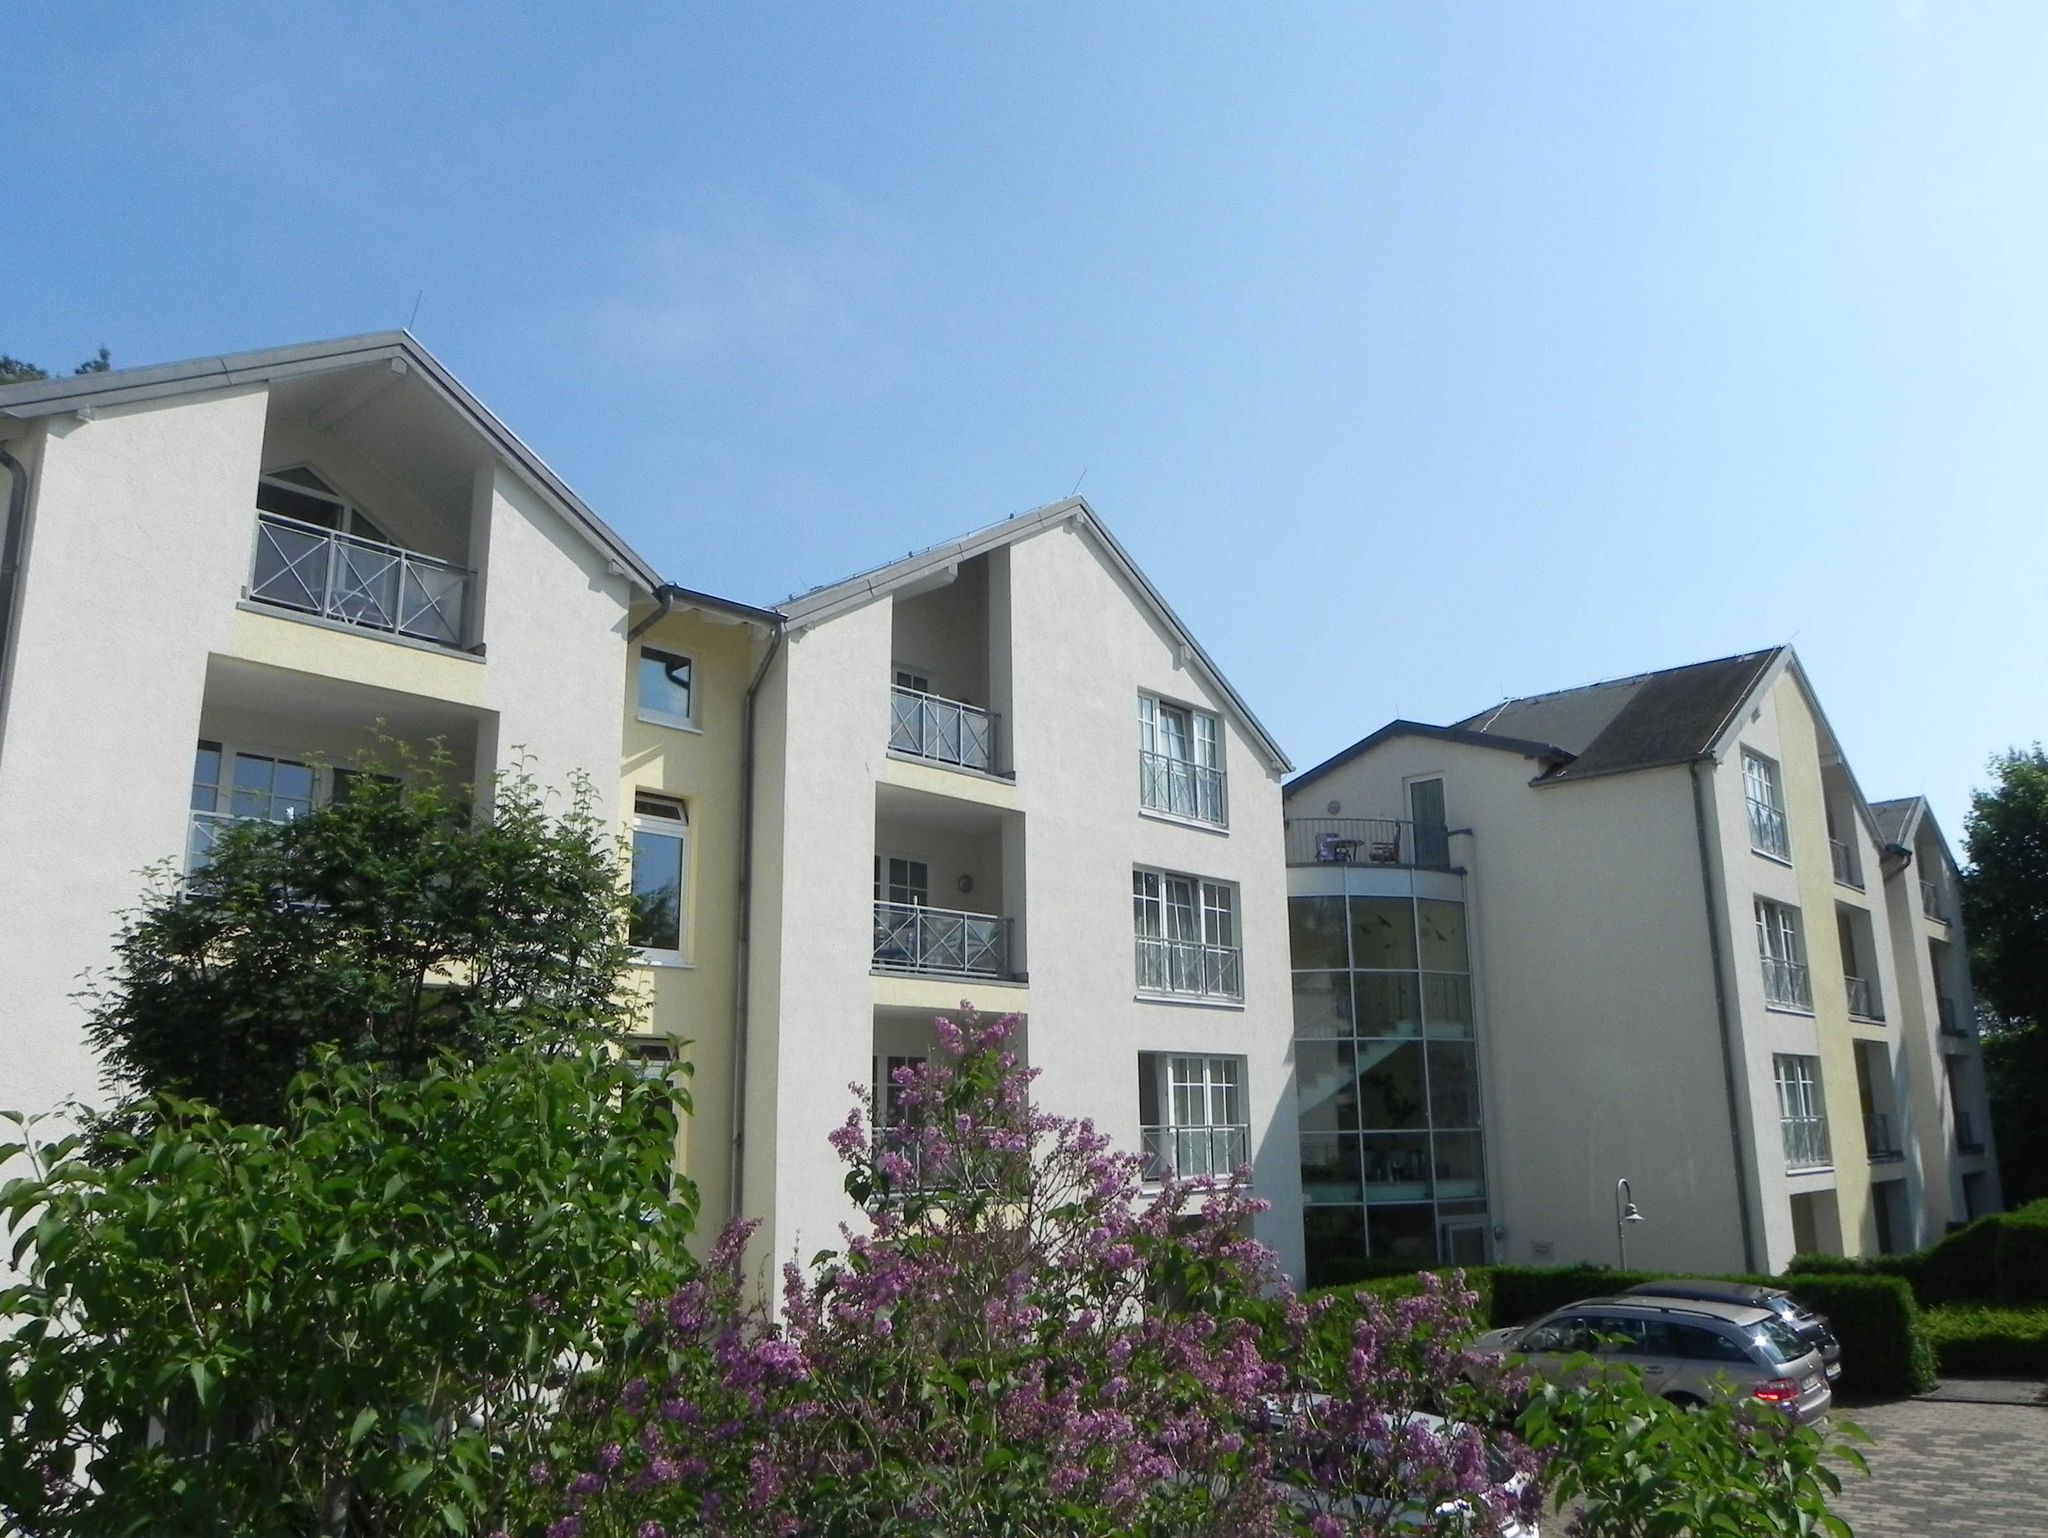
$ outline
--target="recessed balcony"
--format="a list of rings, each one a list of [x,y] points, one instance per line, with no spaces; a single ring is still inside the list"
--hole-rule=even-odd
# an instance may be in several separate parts
[[[922,976],[1007,979],[1013,976],[1012,922],[1006,917],[930,907],[922,904],[877,900],[874,904],[873,967],[875,971]]]
[[[259,511],[248,596],[251,603],[311,616],[352,627],[459,650],[464,644],[472,573],[464,567],[384,542],[337,531],[272,512]]]
[[[1863,1118],[1868,1159],[1873,1163],[1896,1161],[1904,1157],[1903,1149],[1894,1132],[1891,1115],[1873,1112]]]
[[[1397,819],[1317,817],[1285,819],[1285,855],[1288,865],[1360,865],[1437,870],[1450,870],[1449,832],[1445,827]]]
[[[1881,1023],[1884,1018],[1882,1008],[1876,997],[1876,990],[1869,980],[1852,975],[1844,975],[1849,1015],[1864,1020]]]
[[[935,763],[990,773],[996,773],[998,719],[992,712],[974,705],[898,684],[891,688],[890,750]]]
[[[1919,884],[1921,894],[1923,913],[1931,921],[1944,924],[1948,923],[1948,916],[1943,904],[1939,889],[1935,883],[1922,879]]]
[[[1857,868],[1853,849],[1848,844],[1838,839],[1830,838],[1829,842],[1833,874],[1837,883],[1859,891],[1864,889],[1864,884]]]
[[[1954,1116],[1956,1145],[1959,1152],[1970,1154],[1981,1154],[1985,1152],[1985,1145],[1970,1112],[1958,1111]]]

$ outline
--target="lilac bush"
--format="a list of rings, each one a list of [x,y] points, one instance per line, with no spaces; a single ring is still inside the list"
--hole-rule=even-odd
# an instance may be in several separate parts
[[[1139,1157],[1116,1150],[1089,1124],[1040,1111],[1010,1045],[1015,1020],[983,1020],[937,1021],[941,1053],[896,1075],[893,1124],[878,1131],[868,1093],[831,1137],[865,1221],[810,1267],[785,1265],[776,1317],[749,1288],[749,1224],[728,1227],[701,1272],[655,1310],[662,1345],[644,1369],[574,1407],[600,1437],[586,1467],[531,1472],[558,1503],[548,1538],[905,1535],[1356,1535],[1398,1531],[1495,1533],[1520,1500],[1502,1494],[1500,1454],[1529,1469],[1534,1457],[1496,1431],[1505,1390],[1463,1383],[1456,1351],[1475,1299],[1454,1280],[1389,1306],[1361,1296],[1353,1318],[1295,1300],[1250,1234],[1248,1171],[1219,1182],[1145,1184]],[[1440,1433],[1416,1411],[1450,1412],[1457,1419]]]

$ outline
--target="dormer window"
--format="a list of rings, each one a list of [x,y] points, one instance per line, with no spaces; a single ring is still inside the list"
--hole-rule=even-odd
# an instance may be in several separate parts
[[[259,511],[270,513],[333,532],[387,544],[391,542],[381,528],[308,467],[298,466],[269,472],[260,478],[256,500]]]

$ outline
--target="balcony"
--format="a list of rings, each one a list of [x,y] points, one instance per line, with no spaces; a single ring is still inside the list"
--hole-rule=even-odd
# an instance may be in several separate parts
[[[1241,1125],[1227,1126],[1148,1126],[1141,1129],[1144,1181],[1157,1182],[1172,1178],[1183,1180],[1227,1178],[1249,1163],[1249,1128]]]
[[[1765,997],[1770,1005],[1808,1011],[1813,1009],[1808,968],[1804,963],[1766,956],[1761,958]]]
[[[1225,771],[1159,752],[1141,749],[1139,754],[1141,776],[1140,797],[1143,808],[1223,826],[1227,823],[1227,787]]]
[[[1948,916],[1942,904],[1940,891],[1935,883],[1925,880],[1919,882],[1923,912],[1929,920],[1944,924],[1948,923]]]
[[[995,772],[997,716],[980,707],[898,685],[892,687],[889,749],[932,762],[990,773]]]
[[[1938,1027],[1941,1035],[1954,1038],[1967,1039],[1968,1033],[1959,1021],[1953,999],[1943,994],[1936,997]]]
[[[223,813],[194,810],[190,812],[184,869],[188,877],[198,876],[211,862],[213,849],[223,831],[239,822],[264,820]]]
[[[1883,1113],[1869,1113],[1863,1118],[1868,1159],[1873,1163],[1896,1161],[1903,1158],[1903,1149],[1894,1133],[1890,1116]]]
[[[1957,1111],[1954,1118],[1956,1146],[1959,1152],[1970,1154],[1981,1154],[1985,1152],[1985,1146],[1969,1112]]]
[[[1746,802],[1753,849],[1789,863],[1790,851],[1786,815],[1782,809],[1751,796]]]
[[[251,602],[315,616],[359,628],[455,648],[463,646],[471,574],[467,569],[389,544],[337,532],[274,513],[260,511],[248,596]]]
[[[1242,951],[1237,947],[1140,935],[1135,939],[1138,987],[1147,992],[1238,1000],[1242,998]]]
[[[878,901],[874,902],[873,968],[878,971],[928,976],[1002,978],[1011,977],[1011,920],[996,916],[935,908],[917,904]]]
[[[1853,851],[1850,846],[1841,840],[1830,838],[1829,842],[1833,875],[1837,883],[1860,891],[1865,887],[1857,869]]]
[[[1847,996],[1849,1014],[1857,1018],[1881,1023],[1884,1018],[1881,1005],[1877,1001],[1874,987],[1870,981],[1853,975],[1845,975],[1844,979]]]
[[[1781,1130],[1788,1172],[1827,1168],[1833,1163],[1825,1118],[1817,1116],[1781,1118]]]
[[[1288,865],[1363,865],[1440,870],[1450,870],[1449,837],[1447,828],[1394,819],[1320,817],[1285,820],[1285,858]]]

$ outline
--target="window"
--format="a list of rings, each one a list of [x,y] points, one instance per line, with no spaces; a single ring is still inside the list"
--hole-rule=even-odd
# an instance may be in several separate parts
[[[1235,929],[1235,888],[1189,875],[1141,869],[1134,871],[1133,893],[1138,987],[1143,991],[1237,999],[1242,997],[1241,956]]]
[[[923,1055],[875,1055],[872,1065],[874,1102],[873,1107],[873,1130],[878,1133],[904,1124],[903,1085],[899,1078],[909,1070],[922,1068],[927,1061]]]
[[[1217,716],[1150,696],[1139,696],[1141,795],[1142,807],[1221,826],[1227,824],[1227,803],[1220,720]]]
[[[392,543],[381,529],[316,473],[302,465],[270,472],[260,478],[256,499],[258,510],[332,532],[386,544]]]
[[[874,860],[874,897],[877,902],[899,905],[926,906],[929,902],[929,886],[928,867],[925,862],[901,857],[877,855]]]
[[[643,1079],[670,1089],[669,1097],[652,1101],[648,1110],[650,1130],[665,1138],[671,1149],[671,1161],[662,1178],[661,1189],[665,1195],[672,1194],[674,1183],[674,1149],[681,1124],[673,1090],[677,1054],[672,1042],[665,1039],[636,1038],[625,1043],[625,1053]]]
[[[642,792],[635,797],[635,819],[632,833],[630,943],[644,950],[676,961],[682,958],[684,863],[688,818],[683,802]]]
[[[1147,1179],[1225,1178],[1249,1161],[1249,1132],[1244,1093],[1244,1058],[1142,1052],[1139,1056],[1140,1117]]]
[[[641,647],[638,657],[636,683],[636,712],[638,719],[652,723],[684,728],[694,728],[693,663],[688,657],[650,647]]]
[[[1789,838],[1777,767],[1772,761],[1745,748],[1743,755],[1745,792],[1752,845],[1756,851],[1783,861],[1791,860]]]
[[[1409,810],[1414,832],[1413,843],[1414,862],[1419,868],[1444,869],[1449,867],[1448,832],[1443,778],[1432,777],[1409,781],[1408,788]]]
[[[1818,1058],[1778,1053],[1774,1058],[1776,1087],[1787,1168],[1792,1170],[1828,1167],[1832,1161],[1821,1090]]]
[[[1755,917],[1766,1002],[1773,1006],[1808,1011],[1813,1007],[1797,908],[1759,897],[1755,901]]]

